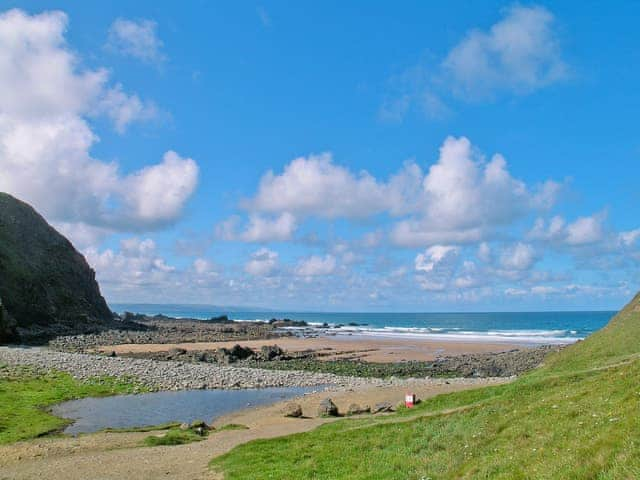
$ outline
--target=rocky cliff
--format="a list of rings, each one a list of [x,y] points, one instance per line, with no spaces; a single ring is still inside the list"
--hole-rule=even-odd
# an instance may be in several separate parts
[[[55,230],[29,205],[7,194],[0,192],[0,342],[44,340],[57,335],[97,331],[113,323],[113,316],[100,292],[94,273],[84,258],[69,241]]]

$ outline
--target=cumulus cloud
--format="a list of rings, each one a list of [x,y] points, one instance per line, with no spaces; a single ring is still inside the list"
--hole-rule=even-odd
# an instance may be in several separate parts
[[[158,25],[155,21],[147,19],[133,20],[123,18],[119,18],[114,21],[109,30],[107,45],[108,48],[125,56],[129,56],[140,60],[147,63],[161,63],[167,59],[162,52],[163,43],[160,39],[157,32]]]
[[[250,260],[245,265],[244,271],[251,275],[256,276],[269,276],[276,270],[278,262],[278,254],[275,252],[266,248],[262,248],[251,254]]]
[[[90,247],[84,252],[88,262],[96,271],[97,279],[101,284],[132,285],[141,286],[167,282],[168,277],[177,269],[169,264],[158,254],[155,242],[150,239],[141,239],[133,237],[121,241],[119,250],[107,249],[103,251]]]
[[[105,114],[113,121],[116,131],[122,134],[132,122],[156,118],[158,112],[157,108],[152,102],[144,102],[136,95],[131,95],[124,92],[121,84],[117,84],[112,88],[108,89],[104,94],[98,103],[95,112],[101,114]]]
[[[107,71],[103,69],[91,70],[81,68],[80,59],[67,45],[64,35],[69,21],[63,11],[29,15],[20,10],[11,10],[0,15],[0,91],[13,93],[0,97],[0,189],[31,203],[51,221],[68,226],[74,222],[111,230],[143,230],[157,227],[175,220],[197,184],[198,168],[194,161],[168,151],[161,163],[123,176],[116,163],[106,163],[95,158],[89,153],[98,139],[87,121],[87,117],[105,113],[114,120],[117,129],[122,130],[143,113],[146,107],[138,97],[126,94],[120,85],[109,87]]]
[[[350,218],[366,217],[386,210],[401,211],[407,202],[405,195],[410,193],[411,188],[419,185],[421,170],[415,165],[409,165],[387,183],[379,182],[365,170],[355,175],[345,167],[334,164],[331,153],[296,158],[286,166],[280,175],[271,171],[262,177],[256,196],[243,202],[243,206],[250,210],[269,212],[273,213],[286,211],[299,216],[315,215],[327,218],[345,217]]]
[[[479,241],[500,226],[505,225],[534,211],[546,209],[553,205],[561,186],[552,180],[531,188],[511,175],[503,156],[497,153],[487,162],[466,137],[448,137],[440,149],[439,159],[425,174],[415,162],[406,162],[400,170],[385,181],[374,177],[366,171],[354,173],[345,167],[335,164],[330,153],[297,158],[288,164],[281,173],[268,172],[261,180],[255,197],[242,201],[241,206],[251,213],[289,214],[298,219],[314,216],[329,219],[343,218],[356,219],[385,214],[395,217],[407,217],[397,223],[391,235],[392,241],[398,245],[414,247],[432,245],[438,243],[465,243]],[[294,222],[279,217],[272,228],[287,232]],[[231,224],[227,223],[220,228],[229,238]],[[262,227],[264,222],[257,220],[258,226]],[[248,239],[253,237],[247,232]]]
[[[562,59],[557,34],[554,29],[554,15],[542,6],[524,6],[516,5],[507,9],[504,18],[490,27],[489,31],[473,30],[457,45],[450,51],[443,63],[443,68],[458,94],[470,97],[482,97],[504,91],[516,93],[527,93],[553,83],[566,77],[568,68]]]
[[[414,261],[414,269],[418,273],[417,278],[419,284],[422,289],[432,291],[441,291],[446,289],[450,280],[454,273],[459,254],[459,248],[454,246],[438,245],[434,245],[425,250],[425,252],[417,254]]]
[[[635,245],[640,239],[640,228],[628,231],[621,232],[619,235],[619,239],[621,243],[625,246],[629,247]]]
[[[536,251],[531,245],[519,242],[505,250],[500,257],[500,262],[502,267],[509,270],[528,270],[533,266],[537,259]]]
[[[593,215],[581,217],[570,223],[560,216],[556,216],[552,218],[547,222],[543,219],[537,219],[531,231],[529,232],[528,237],[534,240],[540,240],[577,247],[580,246],[592,245],[605,240],[606,236],[604,225],[606,217],[605,213],[597,213]]]
[[[496,154],[487,163],[466,137],[448,137],[442,145],[438,162],[432,166],[423,180],[422,212],[418,218],[400,221],[394,228],[391,237],[396,244],[404,246],[420,246],[443,242],[464,243],[480,241],[497,227],[505,225],[539,208],[553,203],[550,192],[559,190],[550,186],[550,181],[532,192],[525,183],[511,176],[508,170],[506,161],[502,155]]]
[[[295,217],[287,212],[285,212],[275,218],[267,217],[257,214],[250,215],[247,224],[241,228],[241,219],[237,216],[233,216],[222,222],[216,226],[216,235],[220,238],[227,241],[237,241],[261,243],[261,242],[284,241],[290,240],[297,227],[297,223]]]
[[[501,94],[527,94],[568,78],[569,66],[563,61],[554,15],[547,9],[541,6],[530,6],[514,5],[504,10],[503,18],[485,30],[472,29],[435,65],[421,62],[390,78],[388,83],[390,92],[385,98],[379,111],[379,117],[385,121],[400,122],[411,110],[417,110],[429,118],[442,118],[449,114],[450,108],[447,104],[452,95],[458,99],[475,101],[491,99]]]
[[[300,261],[295,269],[295,273],[300,276],[307,277],[330,275],[335,271],[337,262],[333,255],[326,255],[323,257],[314,255]]]

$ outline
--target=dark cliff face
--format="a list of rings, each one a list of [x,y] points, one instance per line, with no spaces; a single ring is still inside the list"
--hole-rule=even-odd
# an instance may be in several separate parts
[[[94,273],[84,258],[69,241],[48,224],[32,207],[0,191],[0,342],[45,339],[56,335],[89,332],[112,322],[112,314],[100,292]]]

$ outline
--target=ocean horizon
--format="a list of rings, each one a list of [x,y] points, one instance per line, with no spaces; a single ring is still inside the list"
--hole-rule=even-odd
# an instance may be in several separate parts
[[[312,329],[328,324],[333,335],[364,336],[400,338],[421,338],[446,341],[466,341],[496,343],[537,344],[568,344],[584,338],[602,327],[615,315],[616,311],[542,311],[504,312],[305,312],[251,309],[205,305],[161,304],[142,304],[112,303],[111,308],[118,313],[129,312],[151,315],[161,314],[178,318],[190,318],[203,320],[226,314],[231,320],[252,322],[269,320],[273,318],[306,321]]]

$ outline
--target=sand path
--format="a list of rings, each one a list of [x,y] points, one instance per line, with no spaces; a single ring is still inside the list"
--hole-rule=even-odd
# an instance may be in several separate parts
[[[208,470],[207,465],[211,459],[230,450],[237,445],[259,438],[271,438],[310,430],[326,422],[343,420],[316,418],[316,409],[320,399],[330,396],[342,412],[352,403],[367,404],[388,401],[395,405],[404,397],[405,389],[398,387],[366,387],[356,391],[322,392],[306,396],[296,400],[302,406],[304,415],[311,418],[293,419],[281,417],[282,403],[269,406],[241,411],[218,419],[214,424],[219,426],[228,423],[238,423],[248,426],[249,430],[232,430],[213,433],[204,441],[181,446],[161,447],[140,447],[142,439],[153,433],[100,433],[71,438],[67,437],[40,439],[0,447],[0,479],[33,479],[46,478],[51,480],[154,479],[160,478],[193,480],[220,479],[220,475]],[[412,390],[421,398],[427,398],[438,394],[501,383],[507,380],[479,380],[456,384],[429,385],[417,383]]]

